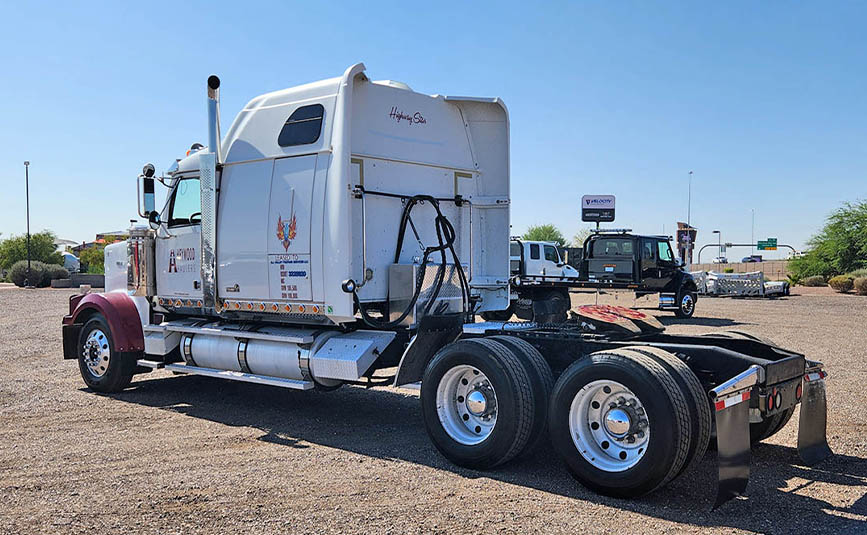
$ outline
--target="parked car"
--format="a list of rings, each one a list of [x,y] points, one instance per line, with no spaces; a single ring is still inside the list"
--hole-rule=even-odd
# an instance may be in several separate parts
[[[63,267],[66,268],[69,273],[78,273],[80,270],[80,262],[78,258],[72,254],[64,251],[63,256]]]

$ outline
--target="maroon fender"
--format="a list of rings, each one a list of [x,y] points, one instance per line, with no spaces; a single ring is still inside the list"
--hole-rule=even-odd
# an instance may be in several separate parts
[[[107,321],[117,351],[129,352],[144,351],[143,329],[138,311],[131,297],[123,292],[111,292],[109,293],[90,293],[83,296],[75,295],[70,297],[70,313],[63,318],[64,331],[65,339],[68,330],[70,335],[75,334],[76,341],[64,339],[64,348],[65,358],[77,358],[77,356],[68,354],[67,347],[77,345],[77,333],[79,329],[70,329],[66,327],[79,326],[85,322],[87,317],[94,312],[101,314]]]

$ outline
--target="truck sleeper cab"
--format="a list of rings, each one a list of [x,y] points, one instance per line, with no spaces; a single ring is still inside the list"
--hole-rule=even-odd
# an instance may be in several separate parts
[[[340,77],[256,97],[243,109],[222,141],[219,130],[219,78],[208,79],[209,146],[196,145],[159,180],[171,189],[161,212],[154,208],[154,166],[146,165],[139,177],[140,213],[150,224],[131,228],[129,241],[106,247],[106,292],[72,296],[62,325],[64,358],[77,360],[82,379],[93,391],[116,392],[128,386],[135,374],[160,370],[305,390],[330,390],[345,384],[400,386],[421,381],[421,405],[426,429],[437,449],[456,464],[482,469],[497,466],[535,448],[549,430],[558,450],[580,482],[604,494],[635,497],[665,485],[699,459],[708,443],[713,409],[723,466],[719,503],[745,490],[751,423],[757,441],[778,431],[800,402],[802,422],[811,421],[813,431],[799,438],[799,450],[812,463],[830,454],[825,439],[824,371],[801,355],[736,334],[706,338],[665,335],[652,317],[625,308],[581,308],[578,319],[558,324],[475,322],[475,316],[509,306],[509,126],[506,108],[498,99],[422,95],[397,82],[371,82],[357,63]]]

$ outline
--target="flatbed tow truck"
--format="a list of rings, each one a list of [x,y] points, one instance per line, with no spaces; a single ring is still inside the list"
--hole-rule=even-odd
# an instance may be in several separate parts
[[[561,260],[557,248],[552,244],[527,241],[513,236],[511,243],[510,258],[512,300],[507,310],[486,312],[482,316],[490,320],[507,320],[516,314],[517,318],[545,323],[563,321],[570,307],[569,292],[584,290],[630,292],[637,297],[659,294],[658,309],[673,311],[678,318],[689,318],[694,315],[698,298],[699,289],[692,275],[673,256],[669,236],[641,235],[632,234],[630,229],[603,229],[595,231],[583,242],[582,255],[578,271]]]
[[[570,319],[555,323],[475,321],[477,315],[509,307],[509,120],[501,99],[423,95],[396,81],[370,81],[362,64],[355,64],[338,77],[254,97],[220,139],[219,78],[208,78],[208,147],[196,144],[158,180],[170,189],[161,212],[154,207],[155,167],[146,164],[139,176],[139,213],[149,225],[132,227],[129,241],[106,246],[106,292],[72,296],[62,324],[64,358],[75,360],[84,383],[95,392],[122,392],[137,374],[164,371],[304,390],[330,391],[343,385],[407,385],[421,382],[420,399],[424,424],[435,447],[454,464],[483,471],[527,453],[548,437],[579,483],[606,495],[634,498],[662,487],[697,464],[715,435],[720,465],[716,507],[747,489],[750,445],[779,431],[799,407],[798,451],[808,464],[831,455],[826,440],[825,374],[819,362],[744,333],[720,332],[702,336],[669,335],[652,316],[623,307],[581,306]]]

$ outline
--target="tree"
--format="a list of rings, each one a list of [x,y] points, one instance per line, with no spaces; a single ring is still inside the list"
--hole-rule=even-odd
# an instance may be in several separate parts
[[[88,273],[96,273],[100,274],[104,273],[104,246],[98,244],[81,250],[79,258],[81,264],[85,265]]]
[[[39,261],[48,264],[63,264],[63,258],[61,253],[57,251],[54,242],[56,236],[53,232],[47,230],[30,235],[31,261]],[[0,242],[0,269],[10,269],[15,262],[27,259],[27,235],[14,235]]]
[[[826,278],[836,275],[845,274],[860,268],[867,268],[867,201],[859,201],[855,203],[846,203],[829,216],[823,229],[808,241],[810,248],[804,256],[790,260],[789,268],[796,277],[804,277],[820,275]]]
[[[552,224],[544,224],[540,225],[534,225],[529,227],[522,237],[524,240],[533,241],[542,241],[553,242],[560,246],[564,246],[566,243],[564,236],[558,228]]]
[[[589,227],[583,227],[578,230],[573,237],[572,243],[572,247],[582,247],[585,241],[592,233],[592,229]]]

